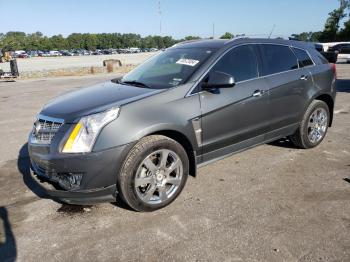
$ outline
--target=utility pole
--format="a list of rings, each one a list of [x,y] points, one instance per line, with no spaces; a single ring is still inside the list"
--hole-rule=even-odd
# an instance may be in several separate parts
[[[215,39],[215,24],[213,21],[212,26],[212,38]]]
[[[159,28],[160,35],[162,35],[162,16],[161,5],[161,1],[159,0],[158,3],[158,12],[160,21]]]

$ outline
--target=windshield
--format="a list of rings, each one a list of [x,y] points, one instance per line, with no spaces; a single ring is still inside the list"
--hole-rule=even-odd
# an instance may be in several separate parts
[[[185,83],[189,78],[197,69],[197,68],[207,60],[214,51],[210,49],[179,48],[177,49],[169,49],[151,58],[130,72],[121,79],[120,83],[128,84],[157,89],[165,89]]]

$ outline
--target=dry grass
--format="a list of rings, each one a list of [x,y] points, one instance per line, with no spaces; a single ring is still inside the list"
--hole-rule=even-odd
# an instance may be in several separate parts
[[[19,78],[22,79],[45,78],[55,77],[70,76],[81,76],[95,74],[115,73],[119,73],[123,74],[127,73],[134,68],[135,68],[135,65],[127,65],[120,67],[109,67],[107,64],[107,67],[84,67],[80,68],[60,69],[55,70],[39,71],[25,72],[21,74]]]

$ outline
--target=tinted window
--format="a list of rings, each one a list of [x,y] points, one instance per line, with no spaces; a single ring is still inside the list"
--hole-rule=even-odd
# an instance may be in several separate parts
[[[320,52],[321,52],[325,51],[323,50],[323,46],[320,44],[315,44],[315,49]]]
[[[337,44],[339,45],[336,45],[329,47],[329,50],[338,51],[342,48],[342,44]]]
[[[251,46],[247,45],[243,45],[245,46],[240,46],[233,49],[226,54],[217,63],[212,70],[224,72],[233,76],[236,82],[238,82],[258,77],[257,66],[257,60],[254,52]]]
[[[346,44],[344,44],[341,49],[340,52],[342,54],[350,54],[350,45]]]
[[[295,48],[293,48],[293,50],[297,57],[299,65],[299,67],[303,67],[311,65],[313,65],[313,62],[307,52],[301,49]]]
[[[264,66],[263,71],[263,75],[267,75],[281,72],[296,69],[298,68],[298,63],[296,57],[289,47],[280,45],[264,44],[259,46],[261,51]]]
[[[318,53],[318,56],[322,63],[324,64],[328,64],[329,63],[327,59],[320,53]]]

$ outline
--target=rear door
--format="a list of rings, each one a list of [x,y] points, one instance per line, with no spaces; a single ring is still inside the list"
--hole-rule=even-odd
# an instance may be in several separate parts
[[[272,138],[278,135],[284,135],[284,133],[288,134],[300,120],[300,115],[304,104],[307,99],[307,86],[312,85],[312,81],[310,72],[298,66],[298,59],[289,46],[273,44],[260,44],[259,47],[262,63],[262,70],[261,72],[269,88],[270,116],[271,116],[270,123],[270,134],[265,138],[268,139]]]

